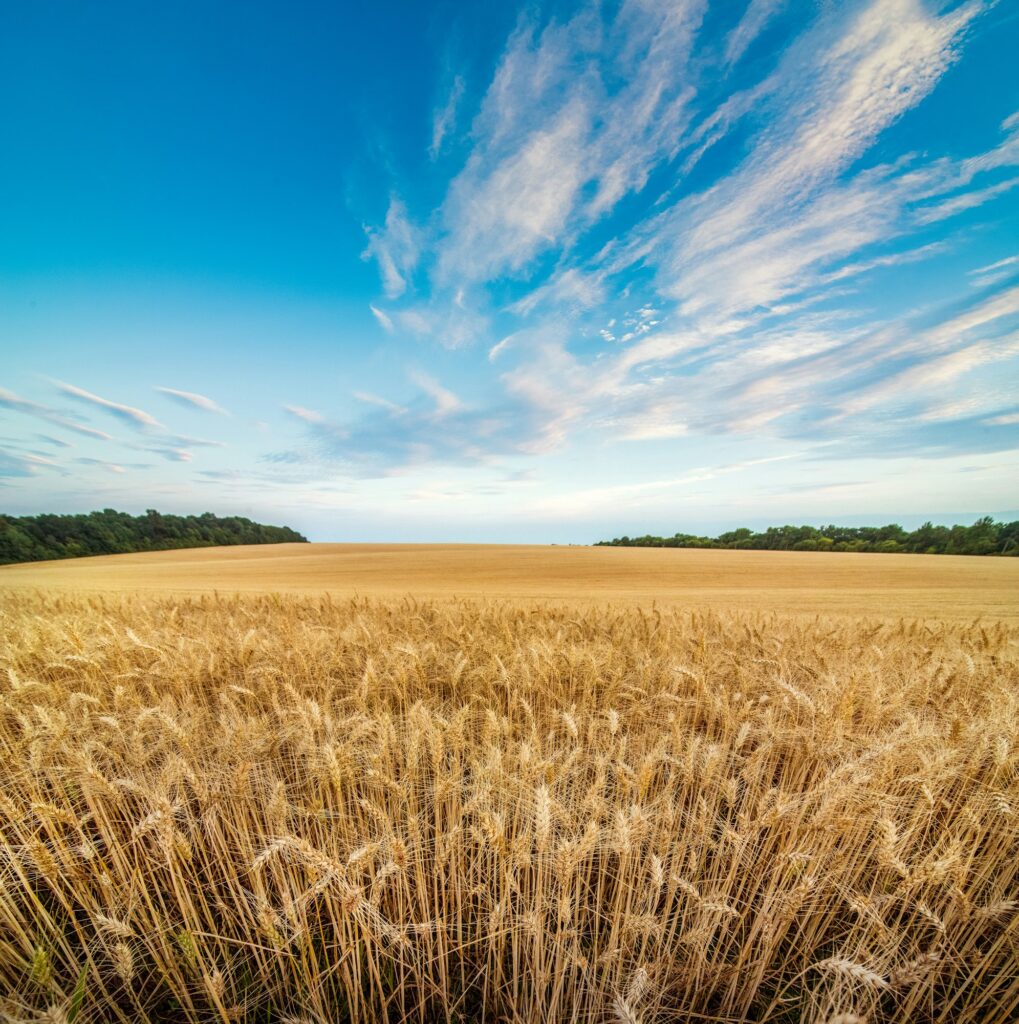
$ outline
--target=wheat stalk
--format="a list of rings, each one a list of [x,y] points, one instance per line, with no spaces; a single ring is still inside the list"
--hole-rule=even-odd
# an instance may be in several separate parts
[[[1019,871],[1017,744],[1019,726],[1019,637],[1013,628],[676,612],[459,602],[349,602],[292,597],[149,598],[0,595],[0,1020],[61,1019],[78,1003],[78,1021],[146,1020],[171,1011],[188,1024],[256,1015],[313,1022],[500,1018],[528,1024],[552,1020],[725,1020],[887,1024],[901,1019],[964,1024],[1009,1019],[1019,1002],[1013,959]]]

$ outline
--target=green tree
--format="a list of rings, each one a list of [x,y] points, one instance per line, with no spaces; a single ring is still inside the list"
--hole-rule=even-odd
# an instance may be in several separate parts
[[[306,538],[290,528],[262,525],[242,517],[219,518],[211,513],[194,516],[174,516],[147,509],[145,515],[135,517],[109,508],[82,515],[62,515],[42,514],[34,516],[12,517],[0,515],[0,564],[6,563],[174,548],[220,545],[306,542]]]

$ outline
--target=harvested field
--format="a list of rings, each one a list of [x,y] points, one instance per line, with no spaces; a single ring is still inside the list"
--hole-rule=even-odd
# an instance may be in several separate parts
[[[4,593],[0,603],[0,1019],[13,1021],[394,1021],[839,1022],[984,1022],[1014,1019],[1019,1003],[1019,632],[1006,622],[932,624],[641,608],[536,608],[532,601],[496,604],[447,599],[461,581],[450,580],[443,602],[352,600],[326,596]],[[228,551],[95,560],[93,581],[120,588],[153,565],[152,590],[212,586],[212,573],[185,587],[188,561],[236,567],[229,580],[253,585],[274,554]],[[849,556],[827,564],[904,574],[952,560]],[[88,567],[67,563],[3,571],[26,584],[87,579]],[[974,579],[1005,580],[1016,564],[972,559]],[[311,589],[315,550],[278,553],[309,562],[295,589]],[[973,586],[950,612],[970,616],[980,600]],[[825,555],[779,560],[823,572]],[[655,563],[683,552],[614,552]],[[850,588],[849,605],[873,613],[877,607]],[[611,593],[636,596],[607,571]]]
[[[552,603],[678,607],[699,610],[772,612],[1019,622],[1019,558],[670,549],[473,545],[390,545],[286,544],[158,552],[0,566],[0,590],[37,588],[46,591],[87,590],[130,593],[273,592],[399,598],[407,594],[430,599],[461,597]]]

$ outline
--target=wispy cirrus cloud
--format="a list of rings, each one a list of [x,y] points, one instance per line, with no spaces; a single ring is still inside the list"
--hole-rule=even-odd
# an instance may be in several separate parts
[[[506,407],[521,411],[518,430],[504,423],[486,436],[482,451],[538,454],[563,445],[569,438],[658,443],[715,434],[793,438],[807,426],[830,440],[836,411],[846,429],[891,437],[937,417],[987,415],[1002,399],[984,377],[1015,374],[1015,353],[992,338],[1013,305],[1007,289],[965,309],[933,310],[930,324],[914,311],[879,318],[860,306],[858,295],[873,279],[950,252],[948,237],[929,238],[932,226],[995,202],[1013,186],[1009,168],[1019,165],[1019,117],[1008,117],[990,147],[976,153],[873,155],[877,141],[930,94],[961,55],[970,32],[991,5],[976,0],[937,10],[916,0],[886,0],[822,7],[760,79],[726,94],[707,69],[712,58],[731,68],[786,7],[780,0],[751,0],[711,58],[698,44],[706,6],[693,0],[663,10],[625,2],[616,14],[591,9],[543,28],[524,17],[509,41],[471,127],[472,148],[439,207],[423,221],[423,272],[432,286],[429,297],[392,311],[392,321],[419,337],[443,340],[442,318],[465,309],[456,345],[485,341],[489,363],[498,366]],[[447,458],[450,448],[433,438],[413,448],[419,421],[410,415],[388,421],[391,452]],[[710,185],[689,191],[684,178],[737,131],[742,144]],[[497,313],[485,311],[486,289],[505,291],[507,277],[521,285]],[[625,202],[635,212],[606,236],[599,225]],[[643,299],[626,312],[615,302],[637,286]],[[981,388],[986,398],[950,400],[953,389]],[[597,331],[586,325],[604,309]],[[488,333],[498,318],[502,336]]]
[[[146,450],[158,455],[170,462],[182,462],[187,463],[192,462],[194,457],[192,453],[185,449],[166,446],[150,446]]]
[[[917,422],[935,416],[983,415],[1007,401],[1008,381],[1019,379],[1019,354],[1008,332],[1019,327],[1016,291],[1007,289],[961,311],[953,307],[910,321],[850,326],[824,317],[752,331],[752,345],[745,329],[730,335],[703,334],[695,330],[657,334],[635,343],[610,358],[589,365],[568,350],[565,331],[533,335],[527,357],[502,377],[508,390],[539,413],[538,436],[553,448],[577,431],[614,440],[652,441],[717,434],[770,435],[795,441],[806,430],[816,442],[832,437],[832,410],[838,408],[842,431],[907,437]],[[953,413],[945,403],[970,378],[979,397]],[[1004,436],[982,442],[997,447],[1009,440]]]
[[[473,127],[474,147],[462,171],[452,181],[441,212],[443,231],[438,243],[438,280],[475,280],[521,271],[541,252],[562,244],[611,211],[622,198],[643,188],[653,167],[676,151],[678,137],[689,120],[691,91],[687,69],[696,31],[706,7],[701,0],[687,1],[656,9],[630,2],[606,25],[596,11],[584,11],[563,25],[552,24],[541,31],[525,20],[511,38]],[[627,84],[612,92],[606,87],[607,76],[617,76]]]
[[[74,447],[73,443],[50,435],[43,434],[39,434],[35,436],[45,443],[61,449],[71,448]]]
[[[408,289],[408,281],[418,262],[422,245],[421,232],[409,219],[405,205],[395,194],[390,200],[383,228],[366,227],[368,243],[363,255],[364,259],[374,258],[378,264],[386,295],[391,299],[401,296]]]
[[[729,34],[726,40],[724,60],[727,65],[735,64],[743,55],[751,44],[785,5],[786,0],[751,0],[742,17],[734,29]]]
[[[630,0],[607,24],[596,11],[584,11],[565,24],[542,27],[525,17],[509,41],[471,129],[472,149],[463,167],[449,183],[444,201],[428,222],[415,228],[403,202],[391,200],[383,228],[368,228],[369,244],[364,254],[377,260],[386,295],[393,300],[406,293],[409,276],[425,255],[431,298],[413,308],[385,313],[389,320],[422,337],[434,337],[448,347],[461,347],[486,336],[489,325],[482,296],[464,297],[472,284],[525,272],[537,257],[576,238],[611,212],[626,196],[643,189],[653,168],[674,154],[684,126],[688,123],[691,92],[685,68],[706,6],[703,0],[689,0],[658,10]],[[552,290],[590,305],[598,286],[567,270]]]
[[[320,413],[298,405],[285,405],[284,410],[293,417],[307,423],[316,424],[324,423],[327,419]]]
[[[162,429],[163,425],[153,416],[143,410],[107,399],[74,385],[59,381],[52,381],[58,390],[72,399],[100,408],[135,429],[145,430],[150,429]]]
[[[160,437],[168,444],[179,447],[192,448],[224,448],[228,447],[226,443],[222,441],[167,432]]]
[[[224,442],[216,440],[173,433],[145,411],[107,399],[66,382],[54,381],[54,385],[65,395],[108,412],[146,436],[147,441],[122,440],[118,443],[125,448],[149,452],[171,462],[190,462],[193,457],[190,448],[225,448]],[[92,439],[110,442],[114,440],[111,435],[71,419],[49,406],[25,399],[5,389],[0,389],[0,408],[6,408],[29,415]],[[82,456],[71,461],[80,466],[119,466],[118,471],[140,467],[136,464],[119,462]],[[67,441],[46,435],[39,436],[48,443],[59,448],[74,447]]]
[[[820,24],[809,40],[792,49],[762,94],[772,112],[741,165],[706,192],[692,195],[638,226],[597,270],[611,275],[639,263],[654,268],[659,294],[677,303],[678,322],[686,328],[634,340],[625,353],[586,366],[556,338],[537,348],[537,357],[506,376],[508,386],[548,409],[552,437],[591,423],[592,409],[623,438],[657,439],[707,429],[759,430],[804,407],[817,405],[832,377],[813,379],[822,386],[813,401],[805,390],[790,391],[815,360],[819,372],[835,373],[835,392],[872,373],[897,373],[894,352],[881,359],[882,331],[851,329],[832,310],[829,330],[819,331],[797,311],[808,306],[810,291],[880,268],[898,266],[945,251],[941,240],[909,250],[859,257],[930,222],[922,204],[1016,161],[1015,118],[1005,121],[1003,142],[974,158],[873,166],[846,177],[844,173],[888,125],[925,97],[956,56],[961,38],[982,7],[969,3],[938,19],[914,2],[874,3],[858,14]],[[950,317],[925,338],[933,347],[959,344],[976,320],[1011,310],[1008,294],[958,318]],[[947,356],[943,369],[912,370],[914,383],[932,385],[952,368],[973,370],[990,351],[978,346],[964,356]],[[759,378],[757,368],[777,344],[791,351],[785,385],[780,371]],[[968,208],[992,199],[1002,188],[966,192]],[[777,327],[768,326],[765,314],[780,314]],[[995,352],[994,359],[1011,360],[1011,351]]]
[[[359,392],[353,396],[367,408],[344,419],[335,418],[292,407],[286,409],[304,424],[306,443],[290,450],[268,454],[268,461],[328,465],[357,476],[385,476],[414,467],[438,463],[465,466],[489,465],[504,457],[518,455],[530,449],[541,422],[533,409],[512,398],[498,404],[472,405],[428,373],[411,369],[407,375],[418,391],[411,400],[399,403],[375,394]]]
[[[103,469],[110,473],[117,475],[123,475],[128,472],[128,468],[121,464],[106,460],[89,457],[80,457],[73,460],[76,464],[81,465],[98,467]],[[148,468],[147,465],[137,465],[133,468]]]
[[[916,222],[921,225],[930,224],[959,214],[980,206],[1004,194],[1019,185],[1019,175],[978,189],[973,189],[951,197],[942,199],[917,211]]]
[[[406,408],[397,403],[383,397],[367,392],[359,391],[353,393],[353,397],[359,401],[366,404],[387,410],[392,414],[397,415],[402,414],[406,412]]]
[[[231,415],[226,410],[213,400],[201,394],[193,392],[180,390],[167,387],[158,386],[154,389],[179,404],[224,416]]]
[[[85,436],[100,440],[109,441],[113,440],[112,436],[102,431],[76,421],[46,405],[25,399],[4,388],[0,388],[0,407],[27,414],[52,424]]]
[[[973,343],[936,357],[918,360],[907,367],[883,377],[880,381],[855,391],[845,399],[839,410],[840,415],[858,414],[881,405],[887,408],[890,404],[900,406],[914,404],[919,398],[926,400],[956,382],[958,378],[988,364],[1015,359],[1019,354],[1019,337],[1002,341]]]
[[[592,11],[539,32],[525,20],[509,43],[474,125],[475,146],[463,170],[453,179],[441,211],[442,232],[436,242],[438,281],[490,280],[504,273],[522,273],[544,249],[567,248],[627,194],[641,191],[654,168],[683,150],[683,127],[695,143],[706,131],[714,143],[751,110],[762,124],[743,164],[705,193],[689,196],[639,222],[612,251],[600,253],[587,268],[560,265],[555,276],[511,308],[524,316],[543,300],[562,298],[593,306],[604,292],[606,278],[640,262],[656,267],[658,289],[693,314],[718,304],[722,313],[771,301],[818,282],[820,268],[904,231],[907,203],[929,197],[993,165],[944,168],[919,176],[883,166],[834,187],[835,180],[886,128],[925,97],[956,58],[962,37],[984,5],[970,2],[938,18],[915,0],[880,0],[865,6],[833,10],[791,48],[767,82],[728,98],[696,128],[693,107],[698,81],[690,60],[704,7],[693,1],[657,13],[631,2],[607,25]],[[749,41],[778,5],[755,2],[740,25]],[[960,206],[988,200],[1002,188],[948,201]],[[604,84],[609,73],[627,78],[628,85],[609,94]],[[916,224],[935,214],[916,213]]]
[[[395,326],[390,316],[385,312],[377,307],[373,304],[369,304],[369,308],[372,314],[381,327],[388,333],[393,333]]]
[[[467,348],[486,335],[489,328],[489,319],[468,303],[465,290],[460,288],[450,297],[443,296],[437,299],[408,306],[394,314],[395,320],[407,334],[436,342],[448,349]]]
[[[526,429],[516,409],[473,409],[464,407],[437,417],[434,403],[423,407],[409,408],[398,416],[381,407],[349,421],[324,421],[307,424],[307,442],[298,450],[289,452],[283,461],[323,465],[354,476],[381,477],[413,468],[437,465],[477,466],[491,464],[501,457],[520,453],[516,438]]]
[[[984,288],[992,286],[1006,280],[1014,275],[1019,274],[1019,255],[1013,255],[969,271],[966,273],[972,280],[972,284],[977,287]]]
[[[464,407],[460,399],[451,391],[443,386],[434,377],[419,371],[412,373],[411,378],[434,403],[433,417],[437,419],[447,418],[452,414],[461,411]]]
[[[52,460],[29,453],[16,452],[0,448],[0,478],[29,478],[35,476],[44,468],[58,468],[58,464]]]
[[[432,136],[429,148],[429,155],[434,161],[441,152],[445,141],[455,127],[458,111],[465,92],[465,81],[462,75],[458,75],[454,78],[445,102],[433,115]]]
[[[892,0],[843,9],[823,20],[784,55],[762,110],[768,114],[751,140],[746,160],[707,191],[687,197],[642,229],[643,241],[656,268],[656,286],[687,314],[727,316],[775,302],[819,283],[820,271],[865,249],[906,232],[908,205],[949,185],[962,166],[921,168],[878,164],[847,178],[840,177],[890,125],[924,98],[958,54],[960,39],[981,8],[972,2],[938,18],[914,0]]]

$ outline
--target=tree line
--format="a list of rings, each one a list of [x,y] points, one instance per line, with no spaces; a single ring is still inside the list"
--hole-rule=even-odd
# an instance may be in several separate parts
[[[711,537],[679,533],[671,537],[647,535],[632,538],[628,536],[597,542],[597,546],[621,546],[813,551],[830,551],[1019,556],[1019,521],[997,522],[991,517],[983,517],[970,526],[959,525],[943,526],[927,522],[916,530],[908,531],[898,524],[875,527],[844,527],[829,525],[820,527],[784,525],[756,532],[748,528],[740,528]]]
[[[220,517],[208,512],[198,515],[179,516],[166,514],[150,509],[143,515],[135,516],[109,509],[83,514],[45,514],[15,517],[0,514],[0,564],[108,554],[226,545],[307,542],[307,538],[288,527],[263,525],[246,518],[234,516]]]

